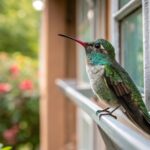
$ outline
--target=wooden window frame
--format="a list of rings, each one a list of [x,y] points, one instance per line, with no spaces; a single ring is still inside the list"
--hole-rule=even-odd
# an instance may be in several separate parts
[[[142,15],[143,23],[143,47],[144,59],[143,57],[144,65],[144,96],[142,93],[142,95],[144,98],[144,100],[149,110],[150,110],[150,43],[150,23],[149,25],[150,19],[150,4],[149,0],[132,0],[130,1],[121,8],[118,11],[119,1],[117,0],[113,3],[112,4],[112,43],[114,44],[116,51],[116,57],[118,62],[120,62],[120,53],[119,48],[120,50],[119,43],[120,39],[119,26],[119,21],[132,12],[141,6],[142,7],[142,11],[143,17]]]

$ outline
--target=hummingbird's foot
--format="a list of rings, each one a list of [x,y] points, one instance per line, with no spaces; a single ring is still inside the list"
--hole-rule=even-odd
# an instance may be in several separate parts
[[[118,109],[121,105],[119,105],[110,112],[112,113]]]
[[[106,115],[104,116],[108,115],[111,116],[116,119],[117,119],[117,116],[113,115],[112,112],[105,112],[107,113],[99,114],[99,120],[102,116]]]
[[[102,110],[98,110],[96,111],[96,115],[97,115],[103,112],[109,112],[108,109],[109,111],[110,107],[108,107]]]
[[[102,110],[98,110],[96,113],[96,115],[99,115],[99,119],[102,117],[100,116],[107,115],[111,116],[116,119],[118,118],[114,115],[113,116],[113,112],[117,110],[120,106],[121,105],[118,106],[112,110],[110,111],[109,112],[110,107],[108,107]],[[104,113],[103,114],[103,112],[104,112]],[[101,115],[101,113],[102,113],[102,114]]]

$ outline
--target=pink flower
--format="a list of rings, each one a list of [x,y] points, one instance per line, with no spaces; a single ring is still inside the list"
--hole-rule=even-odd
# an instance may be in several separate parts
[[[33,84],[31,80],[25,80],[21,82],[19,88],[20,86],[20,89],[24,91],[28,90],[32,90],[33,88]]]
[[[20,69],[19,69],[18,65],[15,64],[10,67],[10,71],[12,75],[16,76],[20,73]]]
[[[10,128],[4,131],[3,133],[3,137],[8,143],[9,144],[15,144],[16,142],[17,133],[19,132],[19,128],[17,124],[15,125],[14,125]]]
[[[11,85],[7,83],[0,83],[0,93],[5,93],[10,91],[11,89]]]

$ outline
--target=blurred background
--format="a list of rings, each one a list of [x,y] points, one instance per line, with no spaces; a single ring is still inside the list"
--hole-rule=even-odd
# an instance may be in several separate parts
[[[100,136],[94,123],[90,117],[84,112],[75,106],[58,88],[55,83],[56,79],[75,79],[79,86],[83,88],[90,84],[85,69],[85,56],[83,48],[71,41],[57,36],[58,33],[69,35],[87,41],[92,41],[98,38],[105,38],[112,42],[116,49],[117,60],[124,66],[142,92],[144,88],[143,63],[143,49],[142,4],[137,2],[135,9],[130,9],[130,0],[19,0],[0,0],[0,89],[0,143],[12,146],[14,150],[92,150],[105,149],[103,141],[99,142]],[[124,6],[129,13],[117,19],[112,16],[119,12]]]
[[[0,0],[0,67],[0,123],[0,143],[6,145],[10,145],[16,150],[33,150],[38,149],[39,145],[39,97],[40,99],[38,79],[39,73],[38,67],[39,61],[38,62],[39,48],[39,40],[41,21],[41,10],[39,2],[42,1],[22,0],[19,1],[15,0]]]

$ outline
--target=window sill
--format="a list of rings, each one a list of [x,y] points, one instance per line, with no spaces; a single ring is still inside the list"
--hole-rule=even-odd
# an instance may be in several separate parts
[[[150,137],[143,132],[132,124],[119,110],[114,113],[116,116],[116,113],[118,118],[117,120],[113,118],[110,116],[102,116],[100,120],[99,121],[99,117],[96,115],[96,111],[99,110],[104,109],[90,100],[90,99],[93,95],[91,90],[90,89],[90,88],[85,89],[78,86],[75,80],[64,80],[58,79],[57,81],[56,79],[56,84],[62,91],[66,96],[70,98],[71,102],[72,101],[79,107],[87,113],[106,134],[107,136],[111,138],[111,139],[116,145],[122,149],[141,149],[148,150],[150,146]]]

